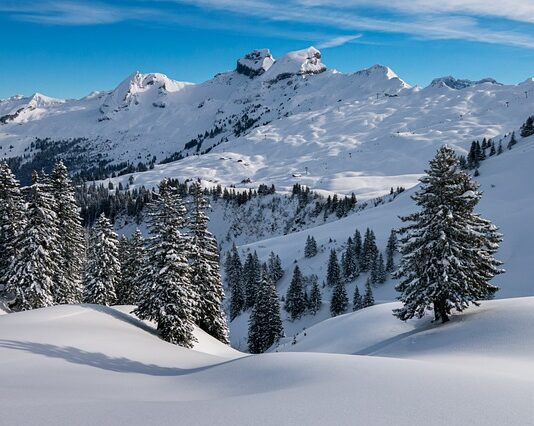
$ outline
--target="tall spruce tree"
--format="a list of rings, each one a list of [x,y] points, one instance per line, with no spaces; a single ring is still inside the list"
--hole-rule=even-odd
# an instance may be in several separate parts
[[[304,291],[303,282],[304,280],[300,269],[297,264],[294,269],[293,274],[292,280],[289,287],[286,295],[284,308],[289,314],[291,319],[294,320],[301,317],[305,311],[307,307]]]
[[[129,287],[127,283],[130,277],[129,276],[128,263],[130,259],[129,253],[130,249],[129,241],[127,237],[123,234],[119,239],[118,250],[118,256],[120,264],[121,272],[121,278],[119,282],[116,287],[117,304],[121,305],[125,305],[129,304],[127,301],[128,297]]]
[[[256,298],[257,288],[261,282],[261,266],[256,252],[248,254],[243,267],[244,290],[245,298],[245,308],[248,309],[253,307]]]
[[[367,228],[364,239],[362,247],[360,265],[360,269],[365,272],[369,271],[372,267],[378,255],[378,249],[376,245],[376,238],[374,233],[371,229]]]
[[[159,195],[151,205],[148,219],[150,236],[147,246],[147,253],[142,274],[144,282],[141,300],[137,308],[134,312],[142,319],[155,321],[162,338],[168,342],[186,347],[191,347],[196,339],[193,334],[198,297],[191,283],[191,272],[188,260],[189,241],[183,230],[185,222],[186,211],[178,190],[165,180],[160,183]]]
[[[319,287],[318,282],[316,279],[313,283],[310,294],[309,301],[309,309],[314,316],[321,308],[322,304],[322,298],[321,291]]]
[[[191,270],[191,282],[198,296],[197,325],[204,331],[223,343],[228,344],[228,328],[222,306],[224,294],[219,268],[219,254],[216,240],[208,229],[209,219],[205,212],[209,205],[203,194],[200,184],[196,183],[192,188],[194,203],[189,226],[191,233],[191,254],[190,258]]]
[[[304,250],[304,254],[306,258],[310,258],[316,256],[317,254],[317,244],[315,238],[312,236],[308,235],[307,237],[305,246]]]
[[[88,303],[98,304],[110,306],[117,303],[117,288],[120,284],[121,278],[121,274],[119,254],[119,241],[111,223],[102,212],[96,223],[89,239],[88,258],[88,262],[85,279],[84,300]]]
[[[392,229],[387,243],[386,250],[386,272],[393,272],[395,268],[394,256],[397,251],[397,241],[396,230]]]
[[[256,354],[265,352],[283,336],[283,327],[280,315],[280,306],[274,283],[269,280],[268,273],[262,277],[262,282],[258,288],[258,294],[249,320],[248,339],[248,348],[250,352]]]
[[[386,280],[386,274],[384,262],[382,253],[381,252],[375,260],[371,269],[371,280],[373,284],[383,284]]]
[[[365,287],[365,292],[362,303],[362,307],[369,307],[374,305],[375,303],[372,287],[372,282],[371,277],[368,277]]]
[[[21,194],[19,183],[4,160],[0,162],[0,293],[4,290],[9,278],[8,272],[9,266],[15,254],[15,244],[19,235],[24,228],[25,224],[25,217],[24,213],[25,206],[23,198]]]
[[[330,305],[330,311],[332,316],[336,316],[341,314],[345,312],[347,308],[348,304],[348,299],[347,294],[344,283],[340,280],[334,287],[332,294],[332,297]]]
[[[243,275],[243,268],[237,247],[234,242],[232,249],[227,253],[225,264],[225,278],[227,286],[229,287],[231,292],[230,305],[230,321],[234,320],[245,308],[245,299]]]
[[[145,263],[145,242],[141,232],[137,227],[130,239],[126,241],[126,246],[123,250],[123,256],[121,263],[121,271],[122,279],[119,293],[118,295],[120,303],[130,305],[139,303],[141,296],[141,290],[143,286],[143,282],[141,273]]]
[[[11,309],[18,311],[27,310],[54,305],[53,287],[59,270],[58,259],[60,255],[58,247],[58,235],[57,216],[54,210],[54,200],[51,194],[49,185],[45,182],[34,172],[32,179],[33,183],[27,190],[28,202],[24,227],[17,235],[14,244],[14,253],[7,271],[7,287],[6,292],[12,297],[8,303]]]
[[[342,257],[342,265],[343,275],[346,282],[351,281],[357,278],[359,274],[358,257],[357,257],[354,243],[351,237],[348,238],[345,251]]]
[[[329,287],[334,287],[341,282],[341,273],[340,266],[338,260],[336,251],[333,248],[330,253],[329,261],[327,267],[327,273],[326,282]]]
[[[357,228],[354,233],[354,235],[352,239],[353,243],[353,246],[354,254],[358,262],[360,261],[362,253],[362,239],[361,234]],[[361,269],[360,264],[359,267]]]
[[[520,133],[521,137],[526,137],[530,136],[534,134],[534,116],[529,116],[526,121],[521,127],[521,131]]]
[[[431,162],[427,175],[421,179],[422,187],[412,198],[422,210],[401,219],[410,224],[400,230],[402,259],[396,277],[402,279],[396,288],[401,293],[399,299],[404,306],[394,311],[395,315],[402,320],[423,316],[425,311],[433,307],[436,320],[447,321],[452,310],[462,311],[470,305],[490,296],[498,289],[488,282],[496,275],[502,272],[499,268],[500,262],[493,257],[502,239],[495,226],[475,213],[474,209],[481,197],[477,184],[464,172],[459,169],[457,159],[452,149],[446,146],[441,148]]]
[[[50,178],[50,187],[55,200],[54,209],[57,216],[58,226],[61,234],[60,243],[58,248],[59,252],[58,263],[59,270],[54,282],[53,292],[55,303],[64,304],[80,303],[83,295],[83,270],[85,262],[85,244],[84,231],[81,225],[81,219],[73,185],[69,177],[68,170],[60,160],[55,165]]]
[[[358,286],[356,284],[355,289],[353,295],[353,311],[356,311],[361,309],[364,307],[363,304],[363,299],[360,293]]]
[[[268,263],[268,272],[273,282],[276,283],[283,277],[284,273],[282,266],[281,260],[279,256],[272,251],[269,256]]]

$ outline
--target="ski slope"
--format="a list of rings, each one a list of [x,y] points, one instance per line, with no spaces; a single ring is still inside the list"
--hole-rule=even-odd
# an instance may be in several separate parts
[[[129,307],[116,309],[92,305],[59,306],[0,316],[0,407],[3,424],[62,425],[106,425],[189,424],[203,425],[354,424],[443,424],[476,425],[527,424],[533,417],[533,339],[531,327],[534,298],[486,302],[480,312],[453,320],[449,326],[428,330],[425,324],[415,324],[423,330],[409,338],[392,345],[382,344],[385,356],[372,353],[357,356],[344,354],[398,335],[401,330],[388,331],[390,316],[387,305],[330,320],[309,331],[307,349],[332,353],[272,353],[255,356],[246,356],[207,339],[197,331],[200,342],[193,351],[171,345],[158,339],[152,328],[127,314]],[[473,359],[508,361],[508,370],[472,367],[447,358],[468,352]],[[329,341],[327,349],[317,343]],[[292,347],[299,349],[305,340]]]

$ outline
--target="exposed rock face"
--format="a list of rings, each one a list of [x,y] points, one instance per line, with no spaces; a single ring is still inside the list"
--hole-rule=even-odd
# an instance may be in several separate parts
[[[306,49],[288,53],[277,60],[269,70],[269,78],[272,80],[281,80],[295,75],[318,74],[324,72],[327,68],[321,61],[321,52],[312,46]]]
[[[236,71],[241,74],[251,77],[259,76],[269,69],[275,61],[270,52],[269,49],[261,49],[259,50],[254,50],[247,54],[242,58],[237,61]]]

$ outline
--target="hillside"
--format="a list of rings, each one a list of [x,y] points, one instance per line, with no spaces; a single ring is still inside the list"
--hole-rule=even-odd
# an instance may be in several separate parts
[[[15,97],[0,101],[0,156],[25,158],[35,168],[47,167],[58,156],[64,158],[73,171],[95,168],[105,175],[126,170],[126,161],[134,168],[143,163],[142,169],[155,165],[154,169],[141,174],[140,182],[153,185],[164,177],[189,178],[200,177],[208,184],[220,183],[225,186],[257,187],[259,183],[274,184],[281,190],[288,190],[296,181],[315,189],[348,194],[354,192],[362,200],[387,193],[392,186],[412,187],[439,145],[449,142],[463,152],[472,140],[500,136],[518,128],[532,111],[534,80],[530,79],[517,85],[502,85],[490,79],[473,82],[449,77],[437,79],[426,88],[411,87],[386,66],[378,65],[350,74],[344,74],[327,68],[319,51],[309,48],[274,59],[267,50],[254,51],[239,59],[235,70],[219,74],[212,79],[200,84],[177,82],[160,73],[146,74],[135,72],[111,91],[99,91],[79,100],[57,100],[38,94],[31,97]]]
[[[532,321],[533,299],[487,302],[480,312],[457,319],[448,326],[416,334],[413,353],[426,355],[423,362],[402,351],[403,339],[385,357],[303,353],[276,353],[245,357],[214,342],[189,350],[167,344],[156,337],[150,328],[119,310],[91,305],[60,306],[0,316],[0,406],[3,422],[14,424],[52,425],[59,424],[170,424],[181,423],[205,425],[217,423],[223,425],[328,423],[335,418],[337,424],[421,424],[431,419],[433,424],[449,424],[453,412],[456,424],[525,424],[532,416],[532,347],[524,341],[532,334],[525,324]],[[355,350],[398,334],[384,332],[390,317],[385,305],[331,320],[309,334],[310,350],[324,350],[317,344],[328,336],[330,352],[347,352],[347,339]],[[467,348],[472,360],[493,361],[495,357],[514,365],[506,370],[467,367],[447,358],[455,353],[465,353]],[[437,350],[436,342],[455,342],[446,350]],[[373,327],[363,331],[362,325],[371,319]],[[504,352],[503,343],[514,350]],[[383,344],[385,351],[392,346]]]
[[[496,277],[494,281],[500,288],[495,297],[504,298],[534,296],[534,289],[530,277],[534,275],[534,266],[532,260],[531,243],[534,239],[534,231],[530,225],[534,202],[534,194],[530,187],[530,165],[534,160],[534,136],[523,140],[510,151],[506,150],[502,155],[486,159],[480,167],[480,176],[475,179],[480,183],[483,196],[477,212],[489,219],[499,227],[505,238],[496,257],[504,262],[504,267],[507,271],[504,275]],[[278,293],[284,296],[291,281],[292,271],[296,262],[305,275],[317,274],[320,283],[325,280],[328,257],[331,249],[337,250],[339,258],[348,237],[352,235],[357,228],[363,233],[368,226],[376,232],[378,249],[384,251],[390,231],[403,225],[399,218],[417,209],[410,197],[417,187],[401,194],[391,202],[350,215],[345,218],[319,226],[290,234],[260,241],[242,247],[243,253],[256,251],[263,262],[272,250],[280,255],[286,274],[278,284]],[[316,316],[308,315],[301,319],[293,322],[286,320],[284,324],[286,335],[290,337],[317,322],[329,318],[330,288],[323,288],[323,308]],[[395,281],[389,279],[374,289],[375,300],[379,303],[394,301],[397,295],[394,289]],[[245,315],[231,323],[232,342],[235,347],[244,347],[247,330]],[[304,258],[304,245],[308,235],[314,236],[319,246],[319,254],[311,259]],[[357,284],[362,295],[367,275],[363,273],[356,281],[347,285],[347,292],[350,300]]]

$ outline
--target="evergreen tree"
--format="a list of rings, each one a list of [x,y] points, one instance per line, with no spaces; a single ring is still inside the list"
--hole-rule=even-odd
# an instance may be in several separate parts
[[[512,132],[512,134],[508,143],[507,147],[510,151],[511,150],[513,146],[517,144],[517,141],[515,136],[515,132]]]
[[[378,255],[378,249],[376,245],[376,238],[374,233],[371,229],[367,228],[362,248],[361,254],[360,269],[365,272],[370,270]]]
[[[237,248],[234,242],[231,251],[227,254],[225,266],[225,272],[226,282],[231,291],[230,308],[230,320],[234,320],[245,308],[245,297],[243,281],[243,268]]]
[[[252,308],[254,305],[258,286],[261,284],[261,266],[256,252],[252,253],[254,254],[249,253],[245,262],[243,269],[244,286],[245,302],[245,309]]]
[[[356,284],[353,296],[353,311],[356,311],[361,309],[364,307],[363,304],[363,299],[360,293],[358,286]]]
[[[385,282],[386,280],[386,274],[384,262],[383,257],[381,252],[377,258],[376,258],[371,271],[371,279],[372,283],[377,284],[381,284]]]
[[[54,209],[57,216],[58,225],[61,235],[60,239],[58,264],[59,270],[55,280],[55,284],[52,290],[55,302],[59,304],[67,304],[80,303],[83,295],[82,275],[85,261],[85,244],[84,233],[81,223],[81,219],[74,189],[68,174],[68,170],[60,160],[55,165],[50,178],[50,183],[52,194],[55,200]]]
[[[119,242],[117,234],[114,231],[111,223],[103,213],[95,224],[95,225],[90,237],[88,253],[88,262],[85,280],[84,298],[85,302],[110,306],[117,303],[117,288],[120,284],[121,274],[119,255]]]
[[[502,141],[500,141],[499,144],[497,152],[497,155],[501,155],[503,152]]]
[[[394,311],[395,315],[403,320],[424,315],[425,311],[433,307],[436,320],[448,321],[451,310],[464,311],[471,303],[477,304],[478,300],[488,298],[498,289],[488,282],[502,271],[497,267],[501,264],[493,257],[502,238],[494,225],[473,212],[481,196],[476,183],[464,172],[460,170],[453,149],[443,146],[431,162],[427,175],[421,179],[422,187],[413,197],[422,210],[401,219],[412,223],[401,229],[402,259],[396,277],[402,279],[396,288],[401,293],[399,298],[405,306]]]
[[[209,205],[203,194],[200,184],[196,183],[192,188],[194,204],[189,227],[192,233],[191,268],[191,283],[198,296],[197,319],[197,325],[204,331],[225,344],[229,344],[228,335],[228,328],[222,306],[224,294],[219,268],[219,254],[216,240],[208,229],[209,219],[205,212]]]
[[[274,285],[265,274],[259,287],[256,302],[253,307],[249,321],[248,338],[248,348],[251,353],[263,353],[279,340],[283,335],[283,328],[282,321],[280,317],[280,308],[278,298]]]
[[[307,305],[305,300],[303,282],[303,277],[299,267],[296,264],[293,274],[292,280],[286,295],[284,308],[289,314],[291,319],[294,320],[301,317],[301,315],[305,312]]]
[[[362,303],[362,307],[364,308],[372,306],[376,303],[375,302],[372,288],[371,277],[368,277],[365,287],[365,292]]]
[[[330,311],[332,316],[336,316],[341,314],[345,312],[348,306],[348,299],[346,291],[345,286],[340,280],[335,286],[332,293],[332,297],[330,305]]]
[[[24,228],[25,224],[25,207],[18,182],[5,161],[1,161],[0,164],[0,292],[4,289],[9,278],[8,272],[9,266],[15,254],[15,244],[19,235]]]
[[[317,280],[315,280],[312,286],[311,292],[310,293],[309,304],[309,308],[313,315],[314,315],[320,310],[322,303],[322,297],[320,289]]]
[[[494,156],[496,154],[496,150],[494,142],[492,140],[491,145],[489,156]]]
[[[186,210],[177,189],[171,186],[165,180],[160,184],[159,195],[150,208],[149,217],[149,229],[150,233],[142,276],[144,283],[141,300],[138,307],[134,312],[142,319],[155,321],[162,338],[171,343],[191,347],[194,341],[193,331],[198,297],[191,283],[191,271],[188,262],[188,252],[189,244],[187,236],[181,231],[184,227]]]
[[[337,257],[336,251],[332,249],[331,251],[327,268],[327,285],[330,287],[334,287],[341,282],[341,273],[340,268]]]
[[[34,172],[32,185],[28,189],[28,202],[24,227],[17,235],[14,244],[14,253],[6,273],[7,281],[7,293],[12,297],[8,303],[9,307],[16,311],[26,310],[50,306],[54,304],[53,288],[59,269],[58,261],[59,257],[57,217],[54,211],[54,200],[51,194],[48,184],[41,181],[38,175]]]
[[[129,256],[129,242],[127,237],[123,234],[119,239],[118,250],[118,257],[120,265],[121,274],[121,278],[116,287],[117,303],[119,305],[125,305],[129,304],[126,300],[128,297],[128,287],[126,283],[129,279],[129,272],[128,268]]]
[[[396,233],[394,229],[392,229],[387,243],[386,250],[386,272],[393,272],[395,268],[394,260],[394,256],[397,250],[397,240]]]
[[[356,228],[353,238],[352,237],[353,243],[353,248],[355,257],[357,262],[359,263],[362,253],[362,238],[360,232]]]
[[[349,237],[346,245],[346,249],[342,256],[342,263],[343,275],[347,282],[353,280],[357,278],[359,274],[358,260],[355,249],[354,243],[351,237]]]
[[[316,241],[314,237],[308,235],[306,241],[304,252],[305,258],[309,258],[313,257],[317,255],[317,245]]]
[[[120,288],[117,292],[120,303],[128,305],[139,304],[141,297],[141,291],[143,287],[142,272],[145,263],[145,242],[140,230],[136,228],[130,240],[125,241],[126,247],[121,248],[121,272],[122,278]],[[121,247],[123,243],[121,240]]]
[[[268,272],[273,282],[276,283],[283,277],[284,273],[282,266],[280,257],[272,251],[269,256],[268,263]]]
[[[529,116],[526,121],[521,127],[521,131],[520,135],[524,138],[530,136],[534,134],[534,116]]]

